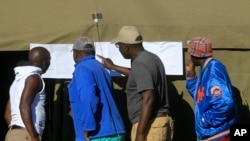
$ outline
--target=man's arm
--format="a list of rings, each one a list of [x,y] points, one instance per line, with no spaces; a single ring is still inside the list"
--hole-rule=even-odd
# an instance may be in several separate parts
[[[74,75],[75,75],[74,80],[77,86],[77,94],[79,98],[77,99],[80,106],[84,108],[79,108],[78,112],[79,116],[80,123],[82,127],[84,136],[87,141],[89,140],[89,132],[95,130],[96,130],[97,126],[98,126],[98,122],[96,120],[96,116],[95,118],[98,108],[98,107],[100,100],[96,90],[97,90],[96,80],[95,79],[92,72],[88,68],[82,67],[80,67],[75,70]]]
[[[208,102],[211,106],[210,107],[206,112],[202,113],[202,126],[207,127],[217,127],[222,124],[228,122],[229,118],[235,109],[234,110],[235,105],[234,100],[232,96],[233,95],[229,88],[228,89],[228,85],[226,85],[224,80],[221,80],[217,78],[213,78],[215,79],[210,79],[208,83],[207,88],[211,88],[207,91],[210,97]]]
[[[197,80],[195,69],[194,63],[190,60],[187,60],[185,66],[186,64],[186,87],[190,95],[194,98],[194,97],[196,90],[196,83],[198,79]]]
[[[26,129],[31,137],[31,139],[32,141],[39,140],[39,136],[36,131],[32,121],[32,116],[31,105],[37,92],[40,90],[42,83],[40,76],[36,74],[30,76],[26,79],[24,88],[22,94],[19,107],[20,109],[21,116]]]
[[[4,117],[7,124],[8,125],[10,125],[11,119],[11,113],[10,104],[10,100],[8,100],[6,104],[5,112]]]
[[[119,66],[114,64],[112,60],[108,58],[104,58],[103,56],[97,55],[101,60],[102,58],[102,65],[108,69],[110,70],[114,70],[125,75],[125,76],[129,76],[130,72],[130,69],[125,67]]]
[[[146,90],[141,93],[142,97],[141,113],[139,122],[137,130],[136,141],[145,141],[146,137],[145,136],[146,129],[150,119],[151,113],[152,115],[152,110],[154,103],[155,99],[155,95],[153,90]]]

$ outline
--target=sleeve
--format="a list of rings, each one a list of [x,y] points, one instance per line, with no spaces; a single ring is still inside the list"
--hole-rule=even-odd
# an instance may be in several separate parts
[[[76,84],[79,86],[77,87],[79,94],[79,105],[81,106],[80,111],[82,113],[80,117],[80,119],[81,125],[85,132],[86,131],[91,131],[96,129],[97,124],[95,118],[95,114],[97,111],[98,104],[99,102],[99,98],[96,92],[97,87],[96,84],[94,76],[91,71],[86,68],[82,68],[79,68],[76,73],[77,73],[76,78]]]
[[[186,80],[186,88],[189,93],[192,97],[193,99],[196,91],[196,86],[198,79],[196,76],[194,79]]]
[[[137,92],[140,93],[145,90],[150,90],[154,89],[154,85],[152,73],[150,72],[150,68],[149,70],[143,63],[138,62],[134,62],[133,67],[132,75],[134,76],[137,86]]]
[[[230,87],[225,80],[224,80],[216,78],[210,80],[207,87],[210,88],[206,90],[207,96],[209,97],[209,101],[208,101],[211,106],[207,111],[202,114],[201,125],[204,127],[217,127],[224,123],[228,120],[228,118],[233,111],[234,109],[234,102],[233,100],[231,88],[228,87]]]

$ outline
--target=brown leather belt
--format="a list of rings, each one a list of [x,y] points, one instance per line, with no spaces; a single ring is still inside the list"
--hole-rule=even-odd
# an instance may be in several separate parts
[[[17,129],[23,129],[25,128],[17,125],[13,125],[9,127],[10,130]]]
[[[158,115],[156,116],[158,117],[166,117],[170,116],[166,113],[162,113]]]

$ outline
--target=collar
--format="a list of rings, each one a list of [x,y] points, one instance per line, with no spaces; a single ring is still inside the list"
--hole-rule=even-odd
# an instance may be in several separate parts
[[[211,60],[214,60],[212,59],[214,58],[211,57],[207,58],[202,66],[202,70],[204,70],[204,69]]]
[[[82,62],[84,62],[88,60],[95,59],[95,56],[91,55],[87,55],[89,56],[86,56],[79,60],[75,65],[76,66]]]

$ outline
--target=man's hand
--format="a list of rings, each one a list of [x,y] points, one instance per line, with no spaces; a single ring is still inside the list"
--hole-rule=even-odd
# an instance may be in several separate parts
[[[36,136],[36,137],[31,138],[31,141],[41,141],[39,137],[40,136]]]
[[[112,60],[108,58],[104,58],[104,57],[100,55],[95,55],[98,57],[101,59],[102,59],[102,65],[106,68],[110,70],[113,70],[125,75],[125,76],[129,76],[130,72],[130,69],[129,69],[125,67],[119,66],[114,64]]]
[[[187,74],[195,76],[195,68],[194,64],[191,60],[187,60],[185,66],[186,64],[186,70]]]
[[[84,131],[84,136],[86,141],[89,141],[90,140],[89,137],[88,131]]]
[[[135,141],[145,141],[145,138],[144,134],[137,133]]]
[[[104,57],[100,55],[95,55],[98,57],[103,60],[102,61],[103,66],[110,70],[113,70],[114,66],[115,66],[112,60],[108,58],[104,58]]]

